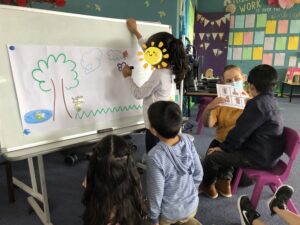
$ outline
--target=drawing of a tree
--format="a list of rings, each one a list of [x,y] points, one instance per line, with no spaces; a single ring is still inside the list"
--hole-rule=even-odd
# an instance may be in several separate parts
[[[32,71],[32,76],[34,80],[38,82],[40,90],[44,92],[51,92],[53,95],[53,122],[55,119],[56,99],[58,91],[61,91],[62,96],[65,110],[70,118],[72,117],[67,107],[65,96],[65,90],[70,90],[77,87],[79,85],[78,74],[76,70],[76,63],[73,61],[68,59],[64,53],[61,53],[56,56],[52,54],[48,56],[46,60],[41,59],[37,63],[36,67]]]

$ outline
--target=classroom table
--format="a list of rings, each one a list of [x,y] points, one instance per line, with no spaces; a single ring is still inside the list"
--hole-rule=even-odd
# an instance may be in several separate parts
[[[281,87],[281,97],[283,97],[283,93],[284,89],[285,86],[289,86],[290,88],[289,99],[289,101],[290,103],[293,95],[293,90],[295,87],[297,87],[295,88],[300,87],[300,83],[290,83],[283,81]]]
[[[217,93],[214,93],[208,92],[205,90],[200,90],[196,91],[188,91],[184,93],[184,96],[187,96],[188,100],[188,118],[190,115],[190,97],[196,96],[199,97],[217,97]]]

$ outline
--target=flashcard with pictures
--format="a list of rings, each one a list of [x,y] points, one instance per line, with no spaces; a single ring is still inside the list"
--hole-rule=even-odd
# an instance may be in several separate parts
[[[242,109],[244,109],[248,96],[247,93],[246,95],[244,90],[240,89],[230,85],[227,85],[217,84],[217,96],[220,97],[224,97],[226,98],[225,103],[221,104],[224,106],[232,107]]]

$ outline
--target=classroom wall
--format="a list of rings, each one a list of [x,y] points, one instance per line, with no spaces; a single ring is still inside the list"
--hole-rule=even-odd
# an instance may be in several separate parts
[[[31,7],[57,11],[68,12],[96,16],[118,18],[125,19],[129,17],[133,17],[138,20],[158,22],[165,24],[171,25],[174,35],[178,36],[179,28],[179,19],[178,15],[179,7],[179,0],[100,0],[67,0],[66,4],[63,8],[54,7],[50,4],[44,3],[33,3]]]
[[[197,10],[200,12],[221,12],[225,11],[225,5],[229,2],[234,3],[236,7],[236,12],[231,17],[231,24],[227,59],[229,64],[235,64],[239,66],[243,69],[244,73],[248,73],[251,68],[258,64],[265,63],[273,65],[278,71],[280,75],[280,80],[283,80],[288,66],[296,66],[300,65],[300,52],[299,48],[300,28],[300,5],[295,5],[290,9],[282,9],[278,7],[273,7],[268,5],[266,0],[206,0],[198,0]]]

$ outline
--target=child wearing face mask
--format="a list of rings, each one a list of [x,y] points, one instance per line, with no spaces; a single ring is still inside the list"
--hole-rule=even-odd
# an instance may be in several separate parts
[[[237,167],[259,169],[267,170],[272,168],[282,154],[284,141],[282,136],[283,128],[283,122],[281,113],[276,99],[274,95],[274,89],[278,79],[277,71],[271,66],[263,64],[255,67],[249,72],[248,80],[250,93],[253,98],[248,100],[243,111],[237,120],[235,125],[228,133],[224,141],[217,147],[213,147],[209,149],[203,163],[204,175],[203,180],[200,186],[200,191],[212,198],[218,197],[218,192],[225,197],[224,193],[231,197],[231,189],[230,182],[232,178],[230,171],[230,167]]]
[[[236,108],[225,106],[220,105],[225,102],[225,97],[216,97],[212,102],[208,104],[204,111],[202,115],[202,119],[204,126],[209,127],[216,127],[216,133],[215,137],[210,144],[208,148],[218,147],[225,139],[229,131],[236,125],[236,121],[244,110]],[[224,69],[222,80],[224,84],[233,86],[240,89],[244,89],[244,84],[245,78],[240,68],[234,65],[227,65]],[[228,190],[226,183],[226,179],[231,179],[231,177],[228,177],[228,173],[222,174],[220,172],[216,185],[219,193],[224,197],[231,197],[231,190]],[[235,168],[231,168],[231,175],[233,172]],[[248,93],[242,92],[246,95]]]
[[[216,127],[216,135],[214,140],[210,144],[209,148],[219,146],[220,143],[224,141],[228,133],[235,125],[237,120],[241,114],[243,110],[226,106],[221,106],[221,104],[225,102],[225,97],[216,97],[212,102],[208,104],[203,113],[202,118],[204,126],[209,127]],[[245,79],[240,68],[234,65],[227,65],[224,69],[223,75],[222,79],[224,84],[233,86],[240,89],[244,89],[244,83]],[[248,95],[245,91],[245,95]]]

